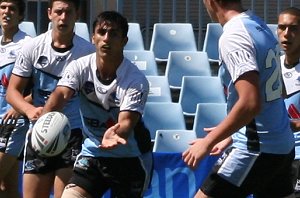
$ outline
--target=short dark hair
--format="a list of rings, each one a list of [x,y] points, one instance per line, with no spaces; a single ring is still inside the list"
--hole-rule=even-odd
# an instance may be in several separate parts
[[[80,0],[49,0],[48,5],[49,8],[52,8],[54,2],[57,1],[61,1],[73,3],[77,11],[78,9],[79,11],[80,5]]]
[[[300,17],[300,9],[295,7],[289,7],[284,9],[280,12],[280,16],[282,14],[289,14],[294,15]]]
[[[24,1],[22,0],[0,0],[0,3],[5,2],[10,2],[14,3],[18,8],[20,17],[21,16],[23,16],[21,20],[21,21],[24,20],[25,15],[25,11],[26,5]]]
[[[127,36],[128,30],[128,23],[126,18],[124,17],[119,13],[115,11],[103,11],[105,12],[101,12],[96,18],[93,23],[93,32],[94,32],[97,25],[97,24],[101,24],[104,22],[106,22],[110,24],[113,23],[117,24],[121,29],[122,31],[122,36],[125,37]]]

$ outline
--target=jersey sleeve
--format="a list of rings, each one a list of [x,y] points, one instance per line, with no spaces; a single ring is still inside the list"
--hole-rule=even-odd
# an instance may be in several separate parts
[[[70,88],[78,92],[79,88],[80,74],[77,62],[78,61],[74,60],[66,67],[63,73],[62,77],[58,82],[57,86],[65,86]]]
[[[256,58],[256,54],[253,42],[250,36],[245,28],[241,23],[235,27],[225,27],[230,28],[235,31],[227,31],[227,33],[222,35],[219,45],[220,47],[220,55],[223,62],[226,66],[231,76],[233,83],[242,75],[247,72],[252,71],[258,71],[258,68]]]
[[[24,44],[20,51],[19,50],[18,55],[16,59],[15,65],[12,72],[13,74],[24,77],[30,77],[32,73],[33,65],[32,58],[33,48],[32,50],[33,45],[27,43],[25,44]],[[29,40],[32,41],[32,39]]]

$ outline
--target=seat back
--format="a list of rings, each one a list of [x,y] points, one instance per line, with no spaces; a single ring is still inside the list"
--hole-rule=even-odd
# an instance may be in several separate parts
[[[90,42],[91,40],[90,34],[89,31],[87,24],[88,23],[82,22],[76,22],[74,28],[74,30],[75,34]],[[48,25],[48,30],[52,29],[52,22],[49,22]]]
[[[157,130],[164,129],[186,129],[185,122],[181,106],[177,103],[161,102],[147,102],[145,106],[143,117],[143,118],[145,125],[149,130],[151,135],[151,139],[154,140],[155,136]]]
[[[196,109],[196,113],[194,121],[193,130],[195,131],[198,138],[201,138],[206,136],[207,132],[204,131],[203,128],[208,128],[217,126],[226,116],[227,114],[227,110],[226,112],[227,107],[226,103],[198,103]]]
[[[158,75],[157,64],[155,60],[154,55],[152,51],[142,50],[124,50],[124,56],[137,66],[145,75],[151,75],[156,76]]]
[[[157,129],[153,147],[153,152],[183,152],[187,149],[188,149],[190,142],[191,142],[197,138],[196,133],[192,130],[158,130]]]
[[[149,82],[150,88],[150,93],[149,91],[147,102],[172,102],[171,92],[170,90],[168,81],[166,77],[164,76],[146,76]]]
[[[222,33],[223,33],[223,29],[221,25],[218,23],[208,23],[204,39],[202,52],[203,51],[207,52],[209,60],[209,61],[214,62],[218,62],[219,60],[219,54],[218,50],[219,46],[219,39]]]
[[[22,21],[19,25],[19,29],[26,33],[30,36],[32,37],[36,37],[37,35],[35,27],[33,22],[29,21]]]
[[[140,27],[139,23],[128,23],[129,27],[127,35],[128,37],[128,41],[124,48],[124,50],[144,50],[144,43]]]
[[[152,36],[150,46],[150,51],[153,51],[156,59],[158,61],[167,61],[169,52],[172,51],[197,51],[196,42],[192,25],[189,23],[157,23],[155,24],[154,24]]]
[[[182,79],[183,76],[211,76],[211,71],[210,66],[206,52],[194,51],[171,51],[169,53],[165,74],[167,77],[171,88],[176,89],[181,89]]]
[[[276,39],[278,40],[277,30],[278,26],[278,24],[267,24],[268,28],[269,27],[273,34]]]
[[[222,86],[220,78],[216,76],[183,76],[182,88],[179,95],[179,99],[178,103],[182,106],[183,111],[185,115],[194,116],[196,112],[196,108],[198,103],[225,103],[225,98],[223,86]]]

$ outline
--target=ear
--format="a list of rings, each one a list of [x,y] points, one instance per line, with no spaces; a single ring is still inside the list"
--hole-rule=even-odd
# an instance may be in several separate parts
[[[94,40],[95,34],[93,32],[91,39],[92,44],[95,44]]]
[[[49,8],[47,10],[48,17],[50,21],[52,20],[52,16],[51,15],[52,10],[53,9]]]
[[[127,35],[123,40],[123,47],[127,44],[128,40],[128,39]]]

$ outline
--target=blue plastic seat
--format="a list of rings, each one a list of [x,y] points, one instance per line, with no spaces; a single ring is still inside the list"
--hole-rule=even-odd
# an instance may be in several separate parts
[[[156,23],[153,28],[153,32],[150,45],[150,51],[153,51],[157,61],[161,61],[166,62],[170,51],[197,51],[196,41],[192,25],[189,23]]]
[[[273,34],[276,39],[278,40],[277,30],[278,26],[278,24],[267,24],[268,28],[269,27]]]
[[[191,130],[158,130],[157,129],[153,147],[153,152],[184,152],[189,147],[189,143],[196,139],[197,137],[195,131]]]
[[[183,79],[182,84],[182,88],[179,95],[179,100],[178,102],[182,107],[184,115],[191,116],[195,116],[197,104],[200,103],[225,103],[225,98],[223,86],[222,86],[220,78],[216,76],[184,76]]]
[[[129,27],[127,35],[128,37],[128,41],[124,48],[124,50],[144,50],[144,43],[140,27],[139,23],[128,23]]]
[[[177,103],[163,102],[147,102],[145,106],[143,117],[143,118],[145,125],[149,130],[151,135],[151,139],[154,140],[156,133],[157,130],[174,129],[186,129],[186,127],[181,105]]]
[[[29,21],[22,21],[19,25],[19,29],[26,33],[30,36],[32,37],[36,37],[37,35],[35,27],[33,22]]]
[[[171,51],[169,53],[165,74],[167,76],[169,83],[171,89],[181,89],[182,81],[182,77],[185,76],[211,76],[211,71],[210,66],[206,52],[196,51]]]
[[[154,55],[152,51],[142,50],[124,50],[124,56],[132,62],[146,75],[152,75],[157,76],[158,74],[157,68],[157,64],[155,60]]]
[[[75,34],[81,37],[90,42],[91,40],[90,34],[89,31],[87,24],[88,23],[82,22],[76,22],[75,25],[74,30]],[[48,25],[48,29],[49,31],[52,27],[52,22],[49,22]]]
[[[170,90],[168,81],[166,77],[164,76],[147,76],[147,78],[149,82],[150,88],[150,93],[149,91],[147,102],[172,102],[171,92]]]
[[[226,116],[227,114],[227,107],[226,103],[198,103],[196,109],[196,113],[194,121],[193,130],[195,131],[198,138],[201,138],[206,136],[207,132],[204,131],[203,128],[208,128],[217,126]]]
[[[219,62],[219,54],[218,50],[219,46],[219,39],[222,33],[223,33],[223,29],[221,25],[218,23],[208,23],[204,39],[203,47],[202,51],[203,51],[207,52],[208,56],[210,62]]]

